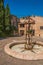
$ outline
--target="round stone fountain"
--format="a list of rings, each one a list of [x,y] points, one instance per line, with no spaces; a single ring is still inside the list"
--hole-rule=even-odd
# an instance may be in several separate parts
[[[26,41],[22,41],[24,40],[20,41],[14,41],[8,44],[4,47],[5,52],[9,55],[13,57],[20,58],[18,59],[31,60],[36,60],[43,59],[43,46],[42,42],[40,42],[38,41],[36,45],[35,44],[32,50],[30,50],[24,49],[24,48]]]

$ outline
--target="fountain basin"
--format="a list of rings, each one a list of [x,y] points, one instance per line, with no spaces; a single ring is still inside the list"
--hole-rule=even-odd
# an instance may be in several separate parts
[[[24,50],[24,47],[25,43],[24,45],[25,41],[14,41],[10,43],[5,46],[4,49],[7,54],[13,57],[26,60],[38,60],[43,59],[43,46],[35,45],[33,49],[34,50]],[[42,42],[41,43],[42,45]]]

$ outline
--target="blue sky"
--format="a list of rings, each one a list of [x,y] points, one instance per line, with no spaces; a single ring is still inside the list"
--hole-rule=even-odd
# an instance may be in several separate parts
[[[16,15],[18,17],[28,16],[33,15],[39,16],[43,16],[43,0],[5,0],[4,4],[6,7],[6,4],[8,4],[10,9],[10,13],[13,15]]]

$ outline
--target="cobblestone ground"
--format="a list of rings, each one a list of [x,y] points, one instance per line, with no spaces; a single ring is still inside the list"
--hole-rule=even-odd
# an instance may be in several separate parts
[[[17,38],[11,37],[9,38],[5,38],[7,39],[0,40],[0,65],[43,65],[43,60],[31,61],[27,60],[29,61],[25,60],[23,60],[15,58],[12,57],[5,53],[4,48],[4,46],[8,43],[13,41],[11,40],[19,40],[21,38]]]

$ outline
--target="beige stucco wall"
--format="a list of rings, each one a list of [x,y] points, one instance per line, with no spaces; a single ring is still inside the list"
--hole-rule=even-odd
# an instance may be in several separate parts
[[[24,28],[20,27],[20,25],[18,25],[18,29],[19,31],[18,31],[20,35],[20,31],[20,30],[24,30],[24,36],[26,33],[26,26],[25,24]]]
[[[33,27],[35,30],[35,36],[39,36],[39,33],[41,37],[42,36],[43,38],[43,29],[40,29],[40,26],[43,26],[43,17],[39,17],[35,16],[37,17],[32,17],[35,21],[35,25]]]
[[[43,29],[40,29],[40,26],[43,26],[43,17],[39,17],[37,16],[33,17],[33,15],[31,18],[35,20],[35,24],[32,26],[35,31],[35,36],[39,36],[39,33],[42,38],[43,36]],[[25,31],[24,34],[26,34],[26,24],[24,28],[20,28],[20,25],[18,25],[18,29],[20,34],[20,30],[24,30]],[[29,20],[26,20],[20,19],[20,22],[24,23],[22,22],[27,21]]]

